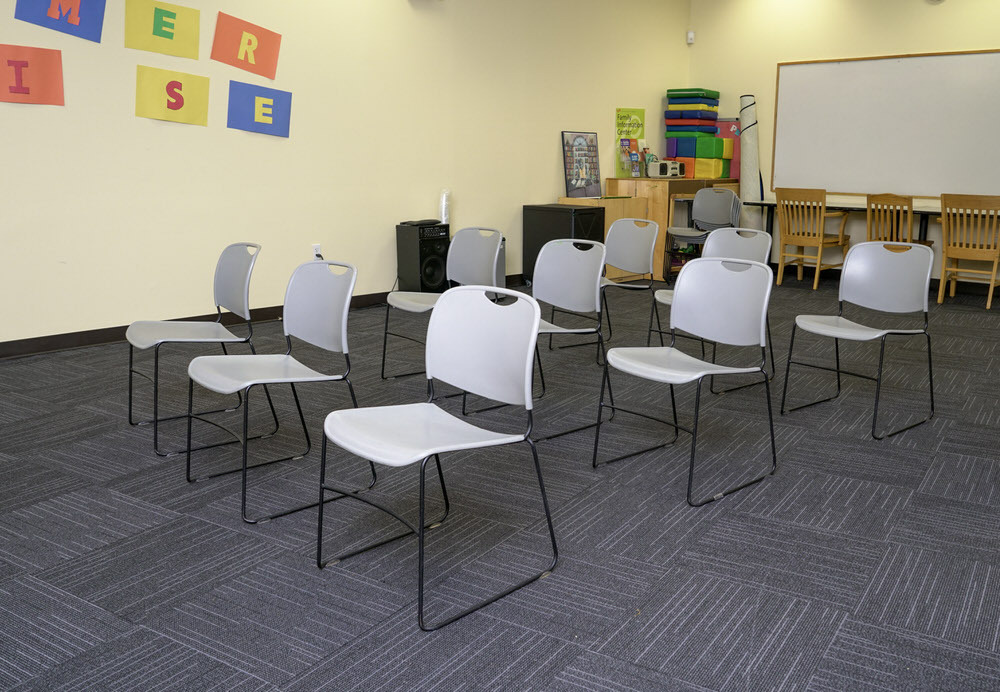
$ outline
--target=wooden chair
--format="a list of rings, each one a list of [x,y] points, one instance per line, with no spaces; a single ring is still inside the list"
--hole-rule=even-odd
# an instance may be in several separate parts
[[[933,246],[933,241],[913,239],[913,198],[909,196],[904,196],[892,194],[867,195],[867,241],[898,242],[913,243],[929,246]]]
[[[780,234],[777,285],[781,285],[787,258],[792,258],[790,263],[798,265],[797,278],[801,281],[803,277],[803,268],[807,262],[816,266],[813,289],[817,289],[821,270],[827,268],[842,267],[843,259],[837,264],[822,264],[823,248],[837,247],[846,254],[850,239],[844,235],[847,212],[826,212],[826,191],[821,189],[775,188]],[[825,223],[827,218],[841,218],[838,234],[825,234]],[[816,255],[805,255],[805,247],[816,247]],[[788,252],[786,246],[797,246],[799,253]]]
[[[939,285],[938,304],[943,302],[946,282],[951,282],[949,296],[954,297],[958,280],[982,282],[989,285],[986,308],[991,308],[993,290],[997,283],[998,263],[1000,259],[1000,196],[953,194],[943,194],[941,198],[942,204],[942,232],[943,238],[942,261]],[[959,260],[970,260],[992,263],[991,269],[959,268]]]

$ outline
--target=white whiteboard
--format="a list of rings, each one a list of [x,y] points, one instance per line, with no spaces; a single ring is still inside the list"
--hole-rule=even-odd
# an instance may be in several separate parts
[[[944,192],[975,194],[1000,194],[1000,51],[778,64],[772,170],[772,187],[826,188],[830,193],[892,193],[917,196],[937,196]]]

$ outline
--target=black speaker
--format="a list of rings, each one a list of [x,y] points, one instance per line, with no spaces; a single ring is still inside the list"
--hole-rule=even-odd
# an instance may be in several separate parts
[[[551,240],[565,238],[571,238],[604,242],[605,211],[603,207],[561,204],[523,205],[522,270],[525,279],[532,279],[536,258],[543,245]]]
[[[446,263],[450,239],[448,224],[442,224],[432,220],[401,222],[396,228],[398,290],[405,291],[434,292],[442,292],[447,288]]]

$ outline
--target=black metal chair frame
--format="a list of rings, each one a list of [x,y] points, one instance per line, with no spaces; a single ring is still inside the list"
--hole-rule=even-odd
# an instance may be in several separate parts
[[[189,377],[187,425],[186,480],[190,483],[207,480],[235,473],[241,473],[241,515],[244,523],[255,524],[264,522],[317,506],[316,502],[283,510],[269,515],[254,517],[248,516],[247,499],[247,483],[248,470],[283,462],[304,458],[311,450],[311,441],[297,391],[294,383],[289,383],[300,421],[306,445],[303,451],[279,458],[248,465],[248,441],[255,438],[248,437],[249,415],[249,394],[254,385],[247,386],[242,393],[243,410],[241,435],[221,424],[193,413],[194,380]],[[242,460],[241,467],[196,477],[192,476],[191,452],[219,445],[209,445],[192,449],[192,423],[195,418],[223,430],[234,436],[242,445]],[[351,367],[349,355],[344,353],[346,369],[340,379],[329,382],[343,382],[347,384],[353,406],[358,406],[353,386],[349,378]],[[290,356],[292,349],[291,338],[286,334],[287,349],[285,354]],[[374,465],[371,465],[372,478],[369,489],[374,485],[377,479]],[[274,414],[273,404],[268,393],[268,401]],[[261,385],[266,393],[267,386]]]
[[[835,368],[826,366],[792,360],[797,325],[793,324],[791,335],[780,409],[780,415],[836,399],[841,394],[841,375],[847,375],[876,382],[871,432],[872,437],[877,440],[882,440],[911,429],[931,420],[934,414],[934,398],[931,338],[928,332],[928,314],[924,311],[924,324],[921,331],[890,331],[879,338],[880,346],[878,366],[876,376],[843,370],[840,366],[839,338],[834,338]],[[927,349],[930,411],[928,417],[891,432],[878,433],[877,426],[884,361],[886,340],[890,336],[922,336],[926,337]],[[831,396],[787,409],[785,405],[791,364],[837,373],[837,391]],[[838,316],[843,316],[843,301],[839,302]]]
[[[160,348],[168,343],[179,344],[189,344],[202,342],[166,341],[153,345],[153,377],[134,367],[134,347],[129,343],[128,390],[128,423],[133,426],[153,425],[153,442],[154,452],[159,456],[167,457],[185,453],[184,449],[164,451],[159,448],[159,423],[186,418],[186,414],[181,414],[163,417],[159,417],[159,362]],[[153,415],[151,419],[135,420],[133,410],[134,375],[138,375],[153,384]],[[236,406],[197,412],[194,416],[201,416],[238,410],[243,404],[242,395],[237,393],[238,401]],[[278,432],[279,422],[268,392],[267,397],[271,409],[274,425],[274,430],[256,436],[250,439],[262,439],[272,436]],[[241,341],[228,343],[246,343],[252,352],[256,353],[252,340],[253,333],[252,322],[247,320],[248,336]],[[240,440],[234,435],[234,439],[196,448],[194,451],[232,444]],[[216,306],[217,314],[215,322],[221,323],[221,306]],[[219,342],[224,354],[229,355],[225,342]]]
[[[692,438],[686,500],[691,507],[699,507],[755,484],[774,474],[777,467],[776,447],[768,376],[764,368],[767,359],[766,348],[762,348],[759,369],[765,388],[765,396],[768,412],[772,460],[770,468],[766,473],[699,501],[693,500],[693,490],[701,393],[704,377],[698,379],[696,392],[692,427],[690,429],[678,423],[673,383],[669,385],[672,416],[672,421],[655,417],[645,413],[604,403],[604,393],[606,384],[610,390],[610,380],[609,367],[605,365],[599,402],[594,444],[593,467],[609,464],[672,445],[678,438],[680,430],[689,433]],[[608,408],[666,425],[674,429],[674,436],[670,441],[644,449],[628,453],[599,463],[598,458],[601,420],[604,408]],[[672,329],[670,347],[674,347],[676,334]]]
[[[390,508],[359,493],[326,483],[327,450],[327,438],[324,433],[321,453],[320,484],[317,539],[316,564],[320,569],[403,538],[416,534],[418,542],[418,591],[417,614],[419,628],[424,631],[434,631],[486,606],[533,582],[546,577],[553,571],[558,562],[558,551],[551,514],[535,444],[530,436],[533,424],[532,414],[530,409],[527,413],[527,428],[522,441],[528,444],[531,450],[549,533],[552,549],[552,560],[546,568],[493,596],[452,616],[433,624],[426,624],[424,614],[425,570],[425,532],[440,526],[448,516],[450,507],[439,455],[435,454],[424,458],[420,463],[418,520],[416,526]],[[323,559],[323,507],[326,502],[345,498],[356,499],[384,512],[404,525],[409,530],[398,535],[328,559]],[[425,519],[425,500],[426,466],[433,457],[436,466],[444,503],[444,513],[438,518],[428,523]],[[428,380],[428,403],[434,400],[433,381]],[[326,498],[326,491],[337,493],[335,498]]]

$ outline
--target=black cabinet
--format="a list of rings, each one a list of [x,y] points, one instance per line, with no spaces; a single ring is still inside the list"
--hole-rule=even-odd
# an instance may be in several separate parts
[[[562,204],[546,204],[544,205],[524,205],[523,210],[522,270],[525,279],[530,280],[533,275],[534,266],[538,254],[544,244],[554,239],[571,238],[604,242],[605,211],[604,207],[598,207]]]

